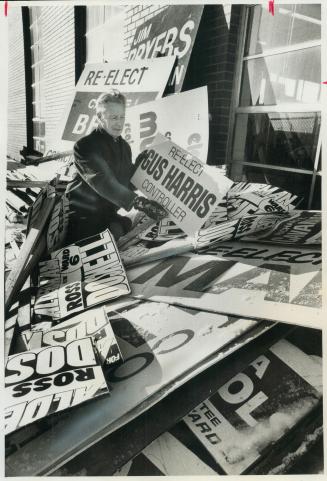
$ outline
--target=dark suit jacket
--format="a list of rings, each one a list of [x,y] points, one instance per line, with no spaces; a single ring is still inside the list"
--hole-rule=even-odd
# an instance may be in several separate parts
[[[120,136],[116,140],[105,131],[101,129],[96,129],[90,134],[77,141],[74,148],[75,165],[77,172],[71,183],[67,187],[66,193],[69,197],[71,209],[79,213],[80,217],[88,217],[96,212],[98,216],[113,214],[122,207],[128,211],[132,206],[135,195],[130,184],[130,180],[134,172],[134,168],[131,158],[131,149],[128,143]]]

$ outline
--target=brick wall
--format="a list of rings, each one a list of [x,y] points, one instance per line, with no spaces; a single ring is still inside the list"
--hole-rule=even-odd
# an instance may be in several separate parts
[[[75,52],[74,23],[74,6],[56,6],[54,7],[44,7],[42,13],[43,40],[44,50],[44,77],[46,117],[45,115],[46,131],[46,141],[48,142],[55,131],[75,86]]]
[[[187,90],[205,85],[208,87],[210,120],[209,127],[209,140],[208,163],[214,165],[221,165],[226,163],[231,108],[233,81],[234,77],[236,49],[241,15],[241,5],[206,5],[204,9],[182,90]],[[124,31],[125,53],[125,59],[127,57],[136,28],[162,10],[169,7],[142,5],[127,7]]]
[[[11,5],[8,17],[9,26],[8,27],[8,43],[9,47],[8,56],[8,128],[7,155],[19,161],[21,157],[19,152],[26,143],[26,113],[25,90],[25,75],[24,54],[23,31],[22,17],[21,8]]]
[[[196,40],[193,49],[184,85],[183,90],[207,85],[208,89],[210,121],[209,126],[209,140],[208,163],[214,165],[221,165],[227,163],[227,144],[230,131],[230,120],[232,96],[238,35],[240,30],[241,10],[241,5],[207,5],[204,9]]]
[[[143,5],[145,4],[128,7],[126,9],[126,13],[124,31],[124,47],[125,59],[127,59],[128,54],[132,40],[134,36],[136,29],[141,25],[161,11],[169,7],[166,6],[154,5]]]

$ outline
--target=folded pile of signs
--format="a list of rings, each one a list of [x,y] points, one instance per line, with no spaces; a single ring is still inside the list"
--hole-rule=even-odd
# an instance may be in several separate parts
[[[9,442],[8,471],[30,475],[51,472],[90,445],[120,428],[194,377],[271,329],[276,321],[319,327],[321,322],[321,221],[319,212],[296,210],[298,198],[276,187],[263,184],[233,183],[225,179],[218,201],[204,216],[203,225],[193,233],[186,233],[170,217],[157,224],[141,216],[133,230],[116,244],[109,230],[67,246],[53,249],[64,238],[66,209],[53,183],[41,191],[30,213],[26,238],[19,264],[9,274],[6,287],[7,322],[14,326],[7,350],[6,373],[6,430]],[[267,446],[279,439],[321,401],[321,371],[311,358],[286,341],[282,341],[252,361],[248,368],[236,374],[215,393],[186,415],[183,422],[214,459],[221,471],[230,474],[243,473],[252,466]],[[268,371],[281,376],[285,389],[283,400],[277,392],[271,392]],[[47,415],[58,413],[48,429],[42,429],[34,439],[27,427],[39,424]],[[26,452],[12,451],[16,432],[28,443],[29,464],[26,468]],[[319,373],[313,381],[307,374],[314,365]],[[194,206],[199,205],[209,192],[202,191]],[[215,470],[200,465],[198,475]],[[28,303],[22,301],[22,293],[28,289]],[[273,408],[267,413],[267,398]],[[49,452],[43,449],[46,444],[52,444]],[[38,261],[37,277],[33,270]],[[147,456],[154,447],[147,447]]]

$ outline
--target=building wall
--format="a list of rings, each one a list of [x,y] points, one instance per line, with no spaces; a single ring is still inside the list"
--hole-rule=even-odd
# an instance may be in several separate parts
[[[8,15],[9,28],[8,29],[9,33],[8,72],[8,130],[7,153],[12,159],[20,160],[21,157],[19,152],[26,143],[26,112],[25,89],[24,43],[23,40],[23,30],[21,9],[11,6],[10,11],[10,15]]]
[[[45,106],[46,142],[48,144],[51,138],[54,133],[75,86],[75,53],[74,20],[74,6],[56,6],[54,7],[44,7],[42,15],[42,26],[44,50],[44,84]]]
[[[135,33],[136,29],[141,25],[161,11],[167,8],[167,6],[153,5],[137,5],[126,8],[126,13],[124,31],[124,45],[125,59],[127,59],[130,48],[131,43]]]
[[[183,91],[202,86],[207,84],[208,89],[210,118],[209,125],[209,140],[208,163],[215,165],[225,164],[227,160],[227,148],[230,129],[230,122],[232,95],[235,68],[236,52],[241,16],[241,6],[206,5],[204,9],[183,86]],[[127,7],[124,32],[125,59],[127,57],[136,28],[161,11],[169,7],[142,5]]]
[[[221,165],[227,163],[227,153],[228,137],[231,133],[230,120],[232,105],[232,99],[236,61],[236,52],[241,19],[241,5],[206,5],[204,9],[196,40],[193,49],[183,89],[195,88],[207,84],[210,120],[209,121],[209,140],[208,163],[214,165]]]

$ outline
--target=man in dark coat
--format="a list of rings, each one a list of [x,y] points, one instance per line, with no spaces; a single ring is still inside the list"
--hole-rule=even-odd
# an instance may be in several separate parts
[[[134,192],[130,180],[135,170],[132,160],[131,149],[129,145],[121,136],[125,120],[125,97],[117,91],[100,95],[97,103],[96,110],[99,126],[88,135],[77,141],[74,147],[76,174],[72,181],[67,185],[66,194],[69,200],[70,212],[66,244],[70,243],[97,233],[108,227],[116,240],[131,229],[131,220],[127,217],[120,216],[117,212],[120,207],[128,211],[133,207],[144,212],[150,217],[158,221],[167,215],[166,211],[158,203],[139,196]]]

